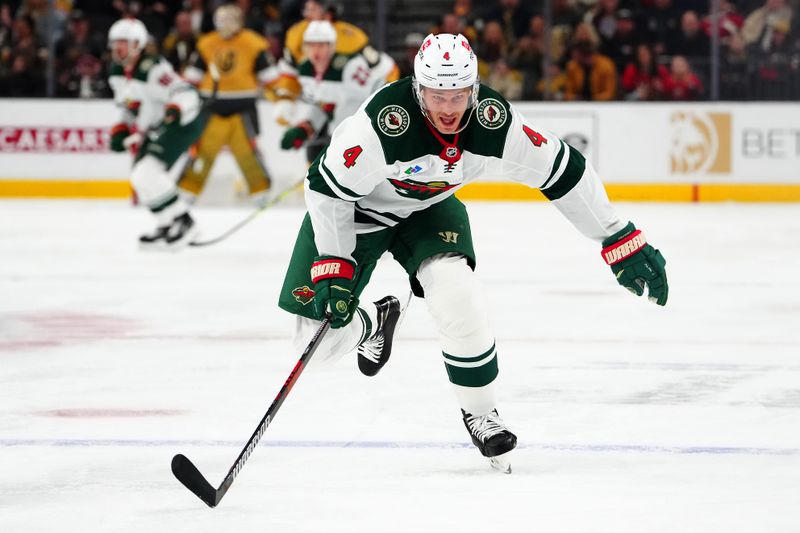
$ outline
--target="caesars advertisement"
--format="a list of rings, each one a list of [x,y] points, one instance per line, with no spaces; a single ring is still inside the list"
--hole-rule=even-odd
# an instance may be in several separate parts
[[[741,104],[711,103],[520,103],[514,105],[535,126],[552,131],[586,154],[605,182],[627,184],[670,183],[771,184],[800,184],[800,103],[762,103]],[[6,100],[0,100],[0,183],[7,180],[126,180],[131,162],[130,155],[109,152],[109,130],[120,115],[110,101]],[[305,172],[304,155],[299,151],[284,152],[277,146],[283,131],[276,123],[267,101],[259,104],[262,133],[259,141],[266,163],[276,178],[294,182]],[[229,154],[222,154],[211,177],[238,173]],[[485,176],[485,181],[503,181],[503,176]]]

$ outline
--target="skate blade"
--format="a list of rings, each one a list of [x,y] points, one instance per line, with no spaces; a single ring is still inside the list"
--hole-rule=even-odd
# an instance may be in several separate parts
[[[505,474],[511,474],[512,470],[510,462],[510,452],[507,453],[492,457],[487,458],[491,467],[496,470]]]
[[[195,226],[188,231],[178,240],[171,243],[165,243],[166,245],[165,249],[171,252],[177,252],[182,250],[189,246],[194,242],[198,240],[200,236],[200,232]]]

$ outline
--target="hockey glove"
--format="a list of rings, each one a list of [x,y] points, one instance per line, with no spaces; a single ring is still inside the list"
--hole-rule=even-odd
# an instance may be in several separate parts
[[[162,125],[165,129],[169,129],[181,126],[181,110],[177,105],[173,104],[168,104],[165,108],[164,119],[163,117]]]
[[[619,284],[638,296],[643,294],[646,284],[648,288],[648,300],[662,306],[666,304],[668,296],[668,285],[665,267],[666,262],[661,253],[646,242],[644,235],[630,221],[626,227],[603,241],[602,257],[611,268],[616,277]]]
[[[123,122],[114,126],[111,130],[110,149],[115,152],[125,152],[127,148],[124,143],[125,139],[131,134],[129,126]]]
[[[313,132],[313,129],[307,122],[294,127],[287,129],[281,141],[281,148],[285,150],[294,149],[299,149],[309,138]]]
[[[331,256],[317,256],[311,267],[311,279],[314,284],[314,296],[313,303],[315,316],[321,320],[326,312],[330,311],[332,319],[331,328],[341,328],[349,323],[358,304],[358,299],[352,296],[352,281],[355,269],[355,264],[345,259]]]

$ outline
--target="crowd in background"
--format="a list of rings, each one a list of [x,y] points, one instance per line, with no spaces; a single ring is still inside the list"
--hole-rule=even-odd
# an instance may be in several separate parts
[[[541,12],[543,2],[530,0],[450,1],[439,21],[421,21],[420,31],[407,34],[403,49],[394,54],[404,76],[413,71],[413,57],[427,31],[465,34],[478,52],[481,79],[511,100],[692,100],[709,98],[712,19],[709,15],[709,0],[552,0],[550,13]],[[0,0],[0,96],[30,97],[45,96],[48,57],[54,54],[54,96],[87,98],[110,97],[107,81],[109,58],[105,34],[112,23],[125,15],[140,18],[151,33],[150,51],[163,53],[179,72],[187,64],[200,34],[212,30],[212,11],[224,2],[212,0],[58,0],[51,19],[48,0]],[[719,95],[721,99],[800,100],[800,17],[796,0],[720,0],[719,29]],[[280,58],[285,29],[302,17],[303,0],[236,0],[246,14],[247,26],[263,34],[270,42],[273,55]],[[53,35],[55,47],[48,46]]]

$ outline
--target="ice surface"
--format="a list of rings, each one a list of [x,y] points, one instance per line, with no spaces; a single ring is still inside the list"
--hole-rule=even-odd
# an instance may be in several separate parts
[[[295,206],[272,208],[223,244],[176,254],[142,253],[134,246],[138,233],[149,228],[149,215],[122,202],[2,201],[0,213],[0,532],[369,532],[498,531],[585,532],[798,532],[800,523],[800,208],[793,205],[618,204],[619,211],[636,222],[667,258],[671,297],[665,309],[636,298],[617,285],[594,244],[577,233],[551,205],[523,203],[470,205],[480,276],[497,335],[501,371],[499,412],[520,438],[511,476],[495,473],[470,445],[444,371],[434,329],[422,300],[413,299],[389,365],[373,380],[360,376],[353,357],[328,366],[310,364],[220,506],[212,511],[174,479],[168,466],[174,453],[185,453],[215,486],[222,479],[297,360],[290,343],[294,320],[276,307],[277,294],[303,211]],[[363,300],[408,292],[403,270],[387,258],[379,266]],[[248,213],[241,210],[208,210],[196,214],[207,236],[215,236]]]

